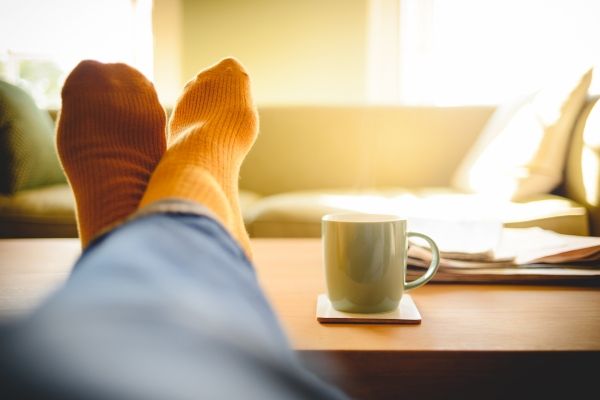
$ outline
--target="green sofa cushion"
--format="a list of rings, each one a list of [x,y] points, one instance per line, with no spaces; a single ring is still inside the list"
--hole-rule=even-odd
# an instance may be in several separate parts
[[[52,184],[65,183],[66,179],[62,171],[56,152],[54,142],[54,125],[48,113],[39,109],[29,95],[21,89],[8,83],[0,81],[0,193],[9,195],[24,189],[29,189]]]
[[[66,184],[57,184],[34,189],[24,190],[9,196],[0,194],[0,238],[77,237],[77,230],[75,212],[75,201],[70,187]],[[257,194],[243,190],[239,191],[240,204],[243,212],[250,209],[261,198]]]
[[[75,215],[73,194],[68,184],[59,184],[40,188],[24,190],[10,196],[0,195],[0,238],[57,237],[77,237],[77,229]]]

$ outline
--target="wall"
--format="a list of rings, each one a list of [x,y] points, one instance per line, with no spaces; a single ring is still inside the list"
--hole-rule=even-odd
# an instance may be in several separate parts
[[[200,70],[227,56],[235,56],[246,66],[253,80],[253,93],[258,104],[290,103],[359,103],[365,100],[366,94],[367,0],[205,0],[182,0],[182,34],[181,69],[183,81],[189,80]]]

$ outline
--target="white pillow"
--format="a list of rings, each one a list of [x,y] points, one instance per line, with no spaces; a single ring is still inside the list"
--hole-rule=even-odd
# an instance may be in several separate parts
[[[510,104],[499,107],[494,113],[482,131],[479,138],[463,160],[452,178],[452,187],[466,192],[490,195],[518,201],[532,195],[550,193],[562,180],[567,148],[573,125],[585,101],[592,76],[591,69],[569,81],[555,84]]]

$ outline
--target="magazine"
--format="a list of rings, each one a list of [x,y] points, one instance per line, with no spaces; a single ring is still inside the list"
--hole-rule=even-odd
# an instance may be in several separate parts
[[[492,230],[476,239],[477,246],[467,242],[462,250],[459,242],[455,237],[450,242],[443,239],[449,232],[438,224],[438,230],[432,230],[431,235],[440,247],[440,268],[435,279],[439,281],[472,281],[491,280],[495,281],[526,280],[583,279],[600,278],[600,237],[566,235],[539,228],[497,228],[489,225]],[[431,257],[431,251],[422,243],[412,240],[408,252],[408,265],[417,270],[428,267]],[[408,275],[416,275],[414,272]]]

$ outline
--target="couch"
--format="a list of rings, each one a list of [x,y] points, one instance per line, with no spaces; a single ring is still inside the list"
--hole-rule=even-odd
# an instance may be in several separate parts
[[[499,220],[507,227],[540,227],[561,233],[580,235],[600,235],[600,125],[591,126],[588,121],[600,118],[600,105],[597,98],[589,98],[572,129],[562,183],[552,193],[535,195],[515,201],[464,193],[452,188],[451,181],[454,172],[492,114],[493,108],[475,107],[445,108],[419,107],[270,107],[261,109],[261,133],[241,172],[240,186],[244,189],[244,214],[250,234],[254,237],[320,237],[320,218],[324,213],[353,211],[397,213],[406,217],[466,220]]]
[[[513,199],[470,193],[453,188],[452,176],[494,112],[494,107],[333,106],[281,106],[259,107],[260,135],[242,167],[240,180],[242,211],[251,237],[320,237],[320,217],[329,212],[354,211],[397,213],[412,218],[438,218],[448,220],[498,220],[508,227],[526,227],[537,226],[565,234],[600,235],[600,104],[597,97],[587,96],[570,126],[561,183],[551,191]],[[74,202],[67,183],[34,186],[0,198],[0,237],[73,237],[77,235],[74,214]]]

